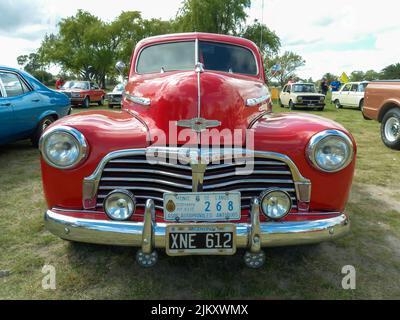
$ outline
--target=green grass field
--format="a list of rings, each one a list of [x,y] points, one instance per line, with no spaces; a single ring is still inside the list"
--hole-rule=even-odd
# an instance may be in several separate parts
[[[46,208],[42,193],[38,151],[32,148],[28,140],[0,147],[0,299],[193,299],[212,299],[216,298],[241,299],[302,298],[309,299],[400,298],[400,184],[398,178],[400,170],[400,153],[386,148],[380,140],[378,123],[364,120],[359,110],[347,109],[337,110],[329,104],[324,112],[311,112],[340,122],[354,134],[358,144],[357,168],[351,196],[347,208],[352,220],[352,233],[345,238],[332,242],[309,246],[266,249],[267,263],[262,270],[248,270],[242,262],[242,252],[232,257],[194,257],[170,258],[160,251],[160,261],[155,269],[143,270],[135,264],[136,249],[69,243],[56,238],[43,228],[43,214]],[[42,290],[42,269],[45,264],[53,265],[57,270],[56,290]],[[353,265],[357,273],[355,290],[343,290],[341,284],[343,275],[341,271],[344,265]],[[274,112],[281,112],[281,108],[274,106]]]

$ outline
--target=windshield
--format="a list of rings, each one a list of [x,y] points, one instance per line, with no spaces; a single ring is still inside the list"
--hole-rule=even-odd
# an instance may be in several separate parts
[[[139,73],[156,73],[177,70],[193,70],[196,62],[196,46],[194,41],[167,43],[150,46],[143,49],[138,60],[136,70]],[[235,45],[213,42],[199,41],[199,49],[198,58],[206,70],[218,71],[251,75],[258,75],[257,63],[254,55],[251,50]]]
[[[310,93],[315,93],[316,91],[315,86],[312,84],[297,84],[293,85],[293,92]]]
[[[74,81],[68,81],[60,88],[63,89],[67,89],[71,88],[74,84]]]
[[[89,89],[89,83],[87,82],[74,82],[70,88],[72,89],[76,89],[87,90]]]

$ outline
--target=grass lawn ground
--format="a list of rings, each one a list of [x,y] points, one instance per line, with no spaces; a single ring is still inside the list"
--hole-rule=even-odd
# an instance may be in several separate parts
[[[242,253],[232,257],[196,257],[170,258],[160,251],[160,260],[156,269],[144,270],[135,264],[135,249],[70,243],[57,239],[43,228],[43,213],[46,208],[42,193],[38,153],[27,140],[0,147],[0,299],[147,299],[230,298],[245,299],[276,298],[337,299],[360,298],[400,298],[400,182],[398,178],[400,170],[400,153],[386,148],[380,140],[378,123],[364,120],[359,110],[347,109],[337,110],[329,104],[324,112],[311,112],[340,122],[353,133],[358,143],[358,159],[355,179],[347,210],[352,220],[352,233],[344,239],[318,245],[267,249],[267,263],[262,270],[248,270],[242,262]],[[53,265],[57,270],[56,290],[42,290],[42,267],[46,264]],[[356,290],[343,290],[341,284],[343,275],[341,271],[344,265],[353,265],[356,270]],[[275,106],[275,113],[283,110]]]

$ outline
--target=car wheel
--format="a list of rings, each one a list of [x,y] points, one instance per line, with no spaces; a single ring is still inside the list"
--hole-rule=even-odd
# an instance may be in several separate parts
[[[104,105],[104,101],[105,99],[103,95],[101,99],[98,103],[99,106],[103,106]]]
[[[334,102],[336,109],[341,109],[342,107],[342,105],[341,105],[339,100],[338,99],[334,101]]]
[[[90,101],[89,97],[86,97],[83,102],[83,104],[82,104],[84,108],[89,108],[90,106]]]
[[[362,99],[359,104],[359,110],[361,110],[363,112],[364,103],[364,99]]]
[[[284,106],[279,98],[279,104],[281,108],[284,108]]]
[[[40,138],[42,134],[46,129],[46,128],[52,124],[55,120],[53,117],[49,116],[44,118],[39,122],[39,123],[32,137],[31,138],[32,145],[35,147],[38,147],[39,141]]]
[[[295,110],[296,109],[294,104],[293,103],[291,99],[289,102],[289,106],[290,110]]]
[[[386,146],[393,149],[400,150],[400,109],[392,109],[387,112],[383,118],[381,125],[381,136],[383,141]]]

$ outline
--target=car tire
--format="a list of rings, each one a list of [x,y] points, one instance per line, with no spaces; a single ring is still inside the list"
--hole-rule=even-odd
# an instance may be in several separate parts
[[[360,109],[362,113],[363,111],[364,103],[364,99],[361,99],[360,103],[359,104],[359,111]]]
[[[282,108],[284,108],[284,106],[279,98],[279,106]]]
[[[296,108],[291,99],[289,102],[289,106],[290,110],[296,110]]]
[[[384,144],[391,149],[400,150],[400,109],[394,108],[396,109],[390,109],[384,116],[381,125],[381,137]]]
[[[334,102],[336,109],[341,109],[342,107],[342,105],[341,105],[339,100],[337,98]]]
[[[104,96],[102,96],[100,101],[98,103],[99,106],[104,106],[104,102],[105,100]]]
[[[83,102],[82,105],[84,108],[89,108],[90,106],[90,98],[88,97],[86,97]]]
[[[40,138],[45,129],[52,124],[55,120],[52,116],[47,116],[40,121],[34,133],[31,138],[32,145],[37,148],[38,147]]]

